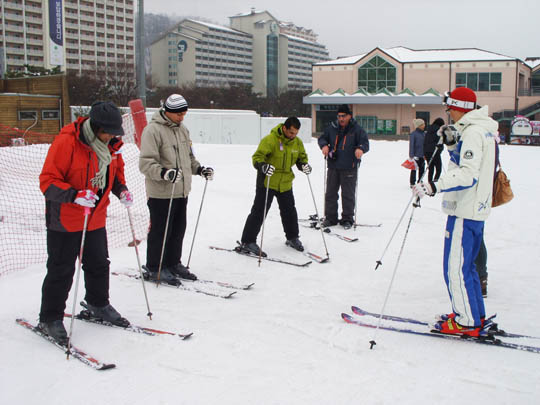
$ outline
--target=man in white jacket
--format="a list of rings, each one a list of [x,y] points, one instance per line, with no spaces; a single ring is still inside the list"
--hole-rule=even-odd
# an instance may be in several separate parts
[[[476,108],[476,94],[469,88],[459,87],[446,96],[443,103],[447,105],[449,114],[454,123],[454,127],[444,126],[438,131],[442,142],[446,143],[450,156],[450,161],[447,173],[436,182],[423,182],[413,186],[413,193],[419,197],[443,193],[442,209],[448,216],[445,235],[443,269],[452,305],[453,313],[442,315],[440,321],[435,326],[441,333],[467,335],[476,337],[481,336],[485,317],[485,311],[480,282],[474,263],[483,239],[484,222],[490,213],[495,165],[495,136],[498,131],[498,123],[488,116],[488,107]]]

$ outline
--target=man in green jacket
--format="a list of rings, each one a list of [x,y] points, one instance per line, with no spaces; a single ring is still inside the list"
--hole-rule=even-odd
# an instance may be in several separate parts
[[[289,117],[284,123],[277,126],[271,130],[270,134],[263,138],[252,158],[253,165],[257,171],[256,193],[253,205],[245,224],[241,240],[241,248],[244,252],[259,255],[261,249],[255,242],[263,222],[266,193],[268,187],[268,200],[266,204],[266,213],[270,208],[273,199],[275,196],[278,202],[287,245],[299,251],[304,251],[303,246],[299,239],[298,219],[292,187],[294,176],[291,166],[295,165],[307,175],[311,174],[311,167],[308,163],[308,158],[302,141],[297,136],[301,124],[297,117]],[[261,256],[267,256],[263,251]]]

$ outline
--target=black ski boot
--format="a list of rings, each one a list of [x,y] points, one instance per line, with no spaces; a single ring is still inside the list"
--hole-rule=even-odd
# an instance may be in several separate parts
[[[37,327],[44,333],[52,338],[61,345],[66,346],[68,342],[68,337],[62,320],[53,320],[55,321],[44,322],[40,322]]]
[[[159,275],[159,282],[167,283],[167,284],[175,286],[180,286],[181,282],[167,267],[163,267]],[[146,280],[152,281],[158,283],[158,269],[151,268],[144,265],[141,267],[146,271],[142,274]]]
[[[194,281],[197,280],[197,276],[189,271],[189,269],[180,263],[179,262],[176,266],[168,267],[168,269],[174,276],[185,279]]]
[[[304,248],[299,238],[294,238],[286,241],[286,245],[291,247],[296,250],[302,252],[304,251]]]
[[[124,327],[128,327],[130,324],[128,320],[124,318],[109,304],[102,307],[97,307],[90,304],[86,303],[85,307],[88,311],[90,316],[110,323],[117,326]]]
[[[351,229],[353,225],[353,221],[349,220],[341,220],[340,223],[345,230]]]
[[[324,229],[325,228],[337,225],[338,223],[338,221],[336,220],[330,220],[329,218],[325,218],[322,222],[321,225]]]
[[[249,242],[251,243],[243,243],[238,247],[234,250],[238,249],[238,251],[256,256],[259,256],[260,253],[262,257],[267,257],[267,255],[265,252],[261,252],[261,250],[259,246],[254,242]]]

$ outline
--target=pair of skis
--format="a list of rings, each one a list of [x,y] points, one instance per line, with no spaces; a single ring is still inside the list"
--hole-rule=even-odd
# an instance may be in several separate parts
[[[254,283],[239,285],[224,282],[209,280],[194,280],[196,281],[182,279],[180,284],[169,284],[163,281],[158,284],[168,287],[173,287],[181,290],[194,292],[214,297],[227,299],[232,297],[236,294],[237,290],[249,290],[254,284]],[[140,280],[140,274],[124,271],[112,271],[111,274],[117,276],[122,276]],[[146,277],[146,272],[143,272],[143,277],[145,281],[153,284],[157,283],[153,280],[151,280]],[[227,289],[233,289],[236,291],[224,291]]]
[[[310,265],[314,261],[320,263],[324,263],[330,260],[328,257],[323,257],[314,253],[310,252],[303,251],[302,254],[308,257],[311,261],[303,262],[295,262],[279,258],[264,256],[260,257],[261,260],[269,261],[297,267],[306,267]],[[209,246],[209,248],[214,250],[221,251],[231,252],[239,254],[248,257],[259,259],[258,255],[244,251],[245,250],[240,249],[240,244],[237,240],[238,246],[234,248],[226,248],[215,246]]]
[[[143,327],[130,324],[124,327],[113,324],[91,316],[89,310],[83,310],[80,314],[75,315],[75,319],[87,322],[115,328],[120,328],[130,332],[142,334],[150,336],[156,336],[169,335],[176,336],[183,340],[190,338],[193,334],[192,332],[183,334],[156,329]],[[106,363],[99,360],[82,350],[70,344],[69,355],[86,365],[96,370],[108,370],[116,367],[115,363]],[[53,338],[45,333],[39,328],[23,318],[18,318],[16,323],[33,332],[58,348],[68,355],[67,346],[62,345]],[[66,313],[64,316],[70,318],[74,315]]]
[[[384,315],[380,318],[384,320],[395,322],[395,326],[383,325],[378,326],[379,329],[403,333],[462,341],[502,347],[511,349],[531,352],[540,354],[540,347],[525,345],[501,340],[497,337],[518,338],[539,339],[539,337],[513,333],[497,330],[489,333],[487,338],[475,338],[458,335],[449,335],[434,331],[430,329],[422,331],[414,329],[413,327],[397,326],[401,324],[418,325],[426,328],[430,326],[430,323],[414,319],[390,315]],[[363,321],[360,317],[364,317],[379,318],[380,314],[367,311],[355,306],[351,308],[356,317],[345,313],[341,314],[342,319],[348,323],[370,328],[377,328],[376,324]],[[375,344],[372,340],[372,346]]]

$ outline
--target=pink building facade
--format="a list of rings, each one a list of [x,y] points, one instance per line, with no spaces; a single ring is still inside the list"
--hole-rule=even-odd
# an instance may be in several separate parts
[[[412,123],[413,118],[421,118],[430,123],[438,117],[448,120],[442,101],[443,93],[458,86],[467,86],[476,91],[479,105],[488,105],[490,114],[501,123],[501,132],[504,133],[514,115],[524,115],[532,120],[540,118],[540,60],[527,61],[478,49],[462,49],[414,50],[402,47],[384,49],[376,48],[365,54],[318,63],[313,66],[313,92],[304,97],[304,104],[312,104],[312,131],[319,134],[329,122],[334,119],[339,104],[348,104],[352,106],[353,115],[370,134],[407,134],[413,130]]]

